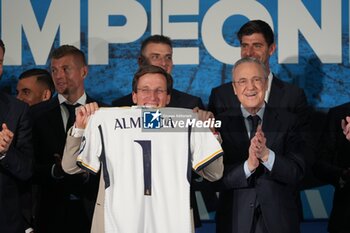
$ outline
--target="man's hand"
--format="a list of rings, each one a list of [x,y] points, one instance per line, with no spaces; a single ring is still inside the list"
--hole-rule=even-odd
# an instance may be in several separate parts
[[[2,130],[0,132],[0,154],[3,155],[9,150],[10,145],[12,142],[14,136],[13,132],[10,131],[5,123],[3,123],[2,126]]]
[[[75,127],[79,129],[85,129],[88,122],[90,116],[95,113],[98,109],[99,108],[97,103],[95,102],[93,102],[79,107],[77,113],[76,111],[76,116]]]
[[[350,141],[350,118],[348,115],[345,119],[344,121],[344,118],[341,122],[341,126],[343,131],[343,133],[348,141]]]
[[[264,162],[266,162],[268,159],[269,151],[266,145],[266,139],[262,130],[262,126],[260,124],[257,128],[257,130],[255,136],[251,139],[251,143],[250,148],[257,158],[258,159]]]
[[[209,120],[209,119],[214,120],[215,120],[214,118],[214,114],[212,112],[199,109],[198,107],[195,107],[193,110],[194,113],[197,113],[198,119],[200,121],[204,121],[202,122]],[[216,132],[215,128],[213,128],[211,127],[210,129],[213,133]]]
[[[251,144],[248,151],[249,151],[249,155],[247,161],[248,168],[250,172],[252,172],[258,167],[260,162],[259,161],[255,153],[255,150],[253,148],[252,144]]]

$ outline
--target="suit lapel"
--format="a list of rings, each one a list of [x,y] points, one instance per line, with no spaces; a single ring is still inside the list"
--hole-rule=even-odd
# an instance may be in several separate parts
[[[267,142],[267,146],[270,148],[272,148],[272,142],[274,142],[276,137],[277,137],[279,132],[281,132],[281,127],[283,126],[278,114],[275,110],[270,107],[266,105],[264,114],[263,121],[262,129],[265,135]]]
[[[10,111],[8,103],[6,96],[2,93],[0,93],[0,122],[1,124],[4,123],[7,118],[7,116]],[[1,129],[2,129],[1,125],[0,128]]]
[[[57,136],[58,139],[66,138],[66,133],[64,128],[63,121],[61,113],[61,110],[59,102],[58,97],[54,97],[56,98],[53,98],[51,104],[52,107],[49,115],[48,120],[49,125],[54,126],[53,129],[53,130]]]
[[[225,112],[225,113],[217,118],[222,120],[222,128],[220,132],[223,137],[223,146],[226,156],[224,157],[227,161],[229,163],[241,162],[247,159],[247,153],[250,143],[248,136],[247,130],[245,126],[244,119],[241,112],[240,108],[235,108]]]
[[[270,95],[268,101],[269,106],[273,107],[271,108],[276,108],[280,107],[280,101],[282,100],[285,93],[284,92],[284,84],[278,79],[277,79],[275,75],[273,75],[273,79],[271,85]]]

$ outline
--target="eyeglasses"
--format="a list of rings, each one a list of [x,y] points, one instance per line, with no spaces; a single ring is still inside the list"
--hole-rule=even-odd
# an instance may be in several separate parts
[[[266,80],[266,78],[258,77],[254,77],[251,79],[242,78],[237,81],[233,81],[233,83],[237,83],[238,85],[238,86],[242,87],[246,87],[247,86],[249,82],[255,86],[261,86],[263,85],[265,80]]]
[[[137,91],[141,93],[143,95],[150,95],[154,93],[157,95],[161,95],[168,92],[166,91],[168,90],[158,89],[154,89],[154,90],[146,88],[137,88]]]

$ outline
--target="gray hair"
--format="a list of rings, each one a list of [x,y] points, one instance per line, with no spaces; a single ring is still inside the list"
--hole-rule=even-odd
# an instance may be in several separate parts
[[[257,59],[253,57],[245,57],[240,59],[234,64],[234,66],[232,72],[241,64],[246,63],[254,63],[259,65],[263,70],[264,74],[264,78],[267,79],[268,75],[267,69],[264,63]]]

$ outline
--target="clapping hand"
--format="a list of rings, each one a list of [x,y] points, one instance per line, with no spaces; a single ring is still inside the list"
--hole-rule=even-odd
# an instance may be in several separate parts
[[[345,134],[346,139],[350,141],[350,118],[348,115],[346,118],[341,121],[341,125],[343,132],[344,136]]]
[[[0,154],[6,154],[6,153],[9,149],[10,145],[12,142],[14,135],[12,131],[10,131],[5,123],[3,123],[2,126],[2,130],[0,132]]]
[[[257,159],[263,162],[266,162],[268,159],[269,151],[266,145],[266,138],[262,130],[262,126],[260,124],[257,128],[256,134],[255,135],[251,140],[251,142],[250,149]]]

